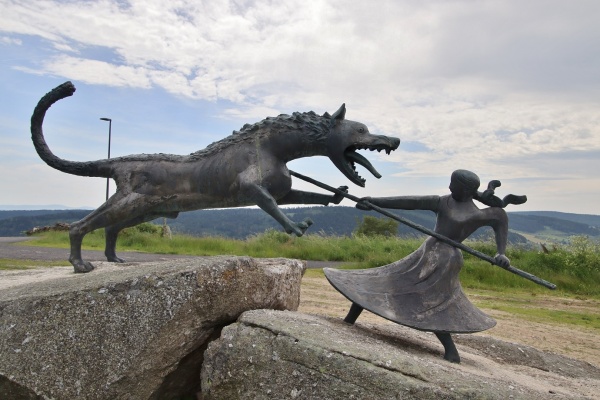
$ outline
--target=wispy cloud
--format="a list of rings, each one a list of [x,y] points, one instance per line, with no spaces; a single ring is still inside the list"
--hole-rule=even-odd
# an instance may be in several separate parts
[[[3,36],[1,37],[0,38],[0,44],[7,45],[16,45],[20,46],[22,43],[22,41],[21,40],[17,38],[14,38]]]

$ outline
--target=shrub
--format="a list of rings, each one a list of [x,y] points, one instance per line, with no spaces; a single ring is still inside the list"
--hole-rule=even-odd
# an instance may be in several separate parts
[[[364,216],[362,221],[358,223],[358,225],[354,233],[355,235],[374,236],[383,236],[388,237],[397,235],[398,231],[398,222],[389,218],[381,218],[370,216]]]
[[[600,272],[600,243],[591,241],[588,236],[575,236],[571,238],[565,257],[564,261],[567,269],[578,273],[580,278],[585,278],[592,274],[592,275]]]
[[[163,231],[162,230],[161,226],[156,225],[149,222],[147,222],[134,226],[133,229],[139,232],[144,233],[159,234]]]

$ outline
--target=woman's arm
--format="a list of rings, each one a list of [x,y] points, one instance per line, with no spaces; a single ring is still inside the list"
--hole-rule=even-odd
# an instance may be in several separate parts
[[[502,208],[493,207],[484,210],[486,214],[489,214],[490,219],[488,225],[492,227],[494,231],[497,250],[495,257],[496,262],[503,266],[510,266],[510,261],[505,254],[507,245],[508,231],[508,218],[506,213]]]
[[[365,200],[376,206],[383,208],[413,210],[426,210],[437,211],[440,198],[440,196],[433,195],[429,196],[407,196],[385,197],[373,198],[367,197],[360,200]],[[363,207],[357,207],[363,209]]]

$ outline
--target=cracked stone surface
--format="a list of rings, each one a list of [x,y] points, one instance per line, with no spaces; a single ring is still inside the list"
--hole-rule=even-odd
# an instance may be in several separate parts
[[[296,310],[299,303],[301,278],[306,266],[299,260],[220,256],[158,262],[117,264],[98,262],[94,271],[88,274],[74,274],[72,267],[0,272],[0,399],[169,399],[199,392],[199,376],[206,342],[217,337],[222,327],[235,321],[243,311],[262,308]]]
[[[243,399],[505,399],[570,399],[593,398],[593,394],[600,386],[600,371],[590,364],[493,339],[462,335],[457,342],[464,362],[458,365],[443,361],[441,346],[432,334],[393,325],[380,326],[359,324],[352,326],[336,319],[284,311],[256,310],[243,313],[236,323],[224,328],[219,339],[210,343],[206,352],[201,376],[203,400],[232,398]],[[575,392],[568,384],[575,381],[583,391]],[[560,374],[565,366],[570,364],[568,378]]]

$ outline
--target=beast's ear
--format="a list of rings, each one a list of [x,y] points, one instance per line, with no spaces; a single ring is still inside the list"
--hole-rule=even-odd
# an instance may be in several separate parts
[[[331,115],[327,112],[326,112],[321,116],[324,118],[330,119],[331,117]]]
[[[331,120],[332,124],[336,122],[344,120],[345,116],[346,108],[345,109],[345,104],[346,103],[342,104],[340,108],[331,116]]]

